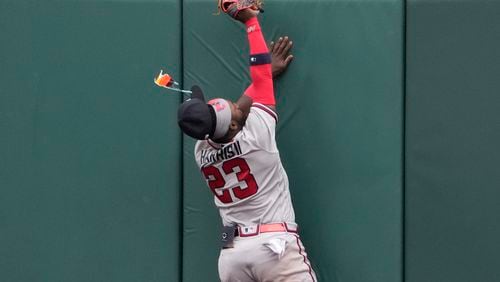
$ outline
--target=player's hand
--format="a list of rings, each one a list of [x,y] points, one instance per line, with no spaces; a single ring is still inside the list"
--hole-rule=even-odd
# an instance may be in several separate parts
[[[271,42],[269,48],[271,56],[272,74],[274,79],[275,78],[279,77],[287,68],[290,62],[293,60],[294,56],[290,52],[293,44],[291,40],[286,36],[279,38],[277,42]]]

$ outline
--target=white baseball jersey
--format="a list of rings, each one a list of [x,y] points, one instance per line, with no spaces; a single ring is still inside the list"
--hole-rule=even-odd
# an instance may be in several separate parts
[[[279,222],[295,222],[295,217],[290,195],[287,175],[282,165],[275,139],[275,133],[277,118],[276,113],[264,105],[255,102],[251,108],[245,124],[241,130],[230,143],[218,144],[210,140],[197,141],[195,148],[195,159],[214,196],[215,203],[219,210],[224,225],[236,224],[243,226]]]

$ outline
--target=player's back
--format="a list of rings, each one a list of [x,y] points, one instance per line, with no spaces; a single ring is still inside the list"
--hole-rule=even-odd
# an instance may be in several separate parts
[[[235,223],[239,225],[251,225],[276,222],[295,222],[294,213],[290,197],[288,179],[281,162],[275,139],[275,132],[277,117],[273,111],[262,104],[254,103],[251,109],[245,124],[240,132],[235,136],[231,142],[224,144],[215,143],[210,140],[198,141],[195,147],[195,158],[208,185],[214,194],[214,201],[220,212],[224,226]]]

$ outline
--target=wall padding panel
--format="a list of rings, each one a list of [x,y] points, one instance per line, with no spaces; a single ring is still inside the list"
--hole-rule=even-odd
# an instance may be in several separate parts
[[[301,226],[301,235],[311,259],[321,281],[380,282],[400,282],[402,275],[402,150],[403,124],[403,3],[399,1],[266,1],[265,13],[261,17],[264,32],[267,40],[276,39],[280,35],[289,35],[294,42],[295,59],[289,70],[276,84],[280,120],[278,130],[278,143],[284,165],[288,172],[298,222]],[[184,7],[184,55],[186,88],[195,83],[202,86],[209,98],[220,96],[237,100],[249,82],[247,67],[248,48],[244,28],[223,15],[214,17],[215,8],[213,1],[187,1]],[[218,238],[221,224],[210,191],[204,182],[193,158],[194,141],[186,137],[184,145],[184,243],[183,273],[184,281],[217,281]]]
[[[54,1],[0,0],[0,33],[2,37],[0,48],[0,191],[0,280],[21,282],[44,281],[179,281],[180,157],[180,132],[170,114],[176,111],[179,96],[166,96],[151,81],[164,64],[180,66],[180,6],[178,1]],[[180,77],[179,70],[170,68],[174,76]]]
[[[407,282],[436,282],[497,281],[500,256],[500,209],[499,198],[500,176],[499,172],[500,154],[498,147],[500,143],[500,79],[500,2],[480,0],[460,1],[434,1],[412,0],[408,2],[407,25],[407,110],[406,167],[406,228],[405,265]]]

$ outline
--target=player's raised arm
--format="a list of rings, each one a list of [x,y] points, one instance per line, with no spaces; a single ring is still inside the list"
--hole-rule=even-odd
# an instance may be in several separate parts
[[[271,57],[262,33],[259,21],[257,17],[260,11],[260,1],[256,1],[238,2],[238,0],[221,0],[218,5],[223,11],[236,20],[245,24],[248,38],[250,53],[249,59],[250,69],[250,74],[252,82],[238,101],[237,104],[245,116],[249,113],[251,105],[255,102],[267,105],[274,108],[275,104],[271,63]]]
[[[288,36],[281,36],[275,41],[270,42],[268,47],[271,58],[271,65],[273,81],[275,82],[287,69],[289,65],[295,57],[290,53],[293,43]],[[252,103],[252,99],[245,95],[241,95],[243,96],[237,101],[240,106],[245,103],[250,107]],[[271,106],[272,109],[275,110],[275,106]]]
[[[236,4],[231,0],[223,1],[227,6],[228,10],[226,12],[235,19],[245,24],[248,38],[250,53],[249,60],[252,83],[246,90],[237,103],[244,114],[248,114],[250,108],[253,102],[261,103],[275,110],[275,99],[273,85],[273,79],[279,76],[287,68],[293,57],[290,53],[292,43],[287,36],[281,37],[275,42],[271,42],[269,49],[265,42],[257,16],[260,11],[254,7],[241,10],[236,10]]]
[[[249,53],[250,74],[252,81],[251,85],[246,89],[244,95],[250,97],[253,102],[260,103],[272,107],[276,105],[273,86],[273,81],[271,63],[271,57],[262,33],[258,18],[255,16],[245,22],[249,46],[250,55]]]

